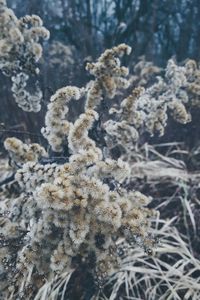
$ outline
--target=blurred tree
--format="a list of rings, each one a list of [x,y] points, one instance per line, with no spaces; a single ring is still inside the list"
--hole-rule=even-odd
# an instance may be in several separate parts
[[[96,57],[104,49],[124,41],[134,48],[136,57],[145,54],[150,59],[159,63],[164,63],[172,56],[176,56],[179,62],[189,57],[199,60],[199,55],[200,37],[199,33],[200,27],[200,2],[197,0],[176,0],[172,1],[168,0],[103,0],[99,1],[91,0],[42,0],[44,1],[36,0],[27,1],[21,0],[8,0],[8,4],[19,14],[38,14],[44,21],[45,25],[51,31],[52,39],[58,39],[64,43],[75,46],[81,57],[85,57],[91,55]]]

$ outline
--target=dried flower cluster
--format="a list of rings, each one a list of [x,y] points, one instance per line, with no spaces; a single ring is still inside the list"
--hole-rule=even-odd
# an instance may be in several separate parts
[[[40,40],[45,40],[49,38],[49,31],[44,27],[41,18],[35,15],[29,16],[28,15],[18,19],[12,10],[7,7],[5,0],[1,0],[0,3],[0,68],[4,74],[12,78],[12,91],[15,99],[19,107],[26,111],[32,111],[36,112],[40,110],[40,102],[42,98],[42,93],[37,85],[36,91],[33,95],[26,90],[26,86],[29,79],[30,75],[37,75],[39,71],[37,64],[42,55],[42,48]]]
[[[110,274],[119,267],[122,250],[115,242],[123,237],[131,247],[137,242],[148,251],[153,245],[153,239],[148,237],[149,221],[154,212],[144,207],[151,201],[139,192],[129,191],[119,186],[129,174],[129,168],[123,161],[103,160],[101,151],[87,135],[88,130],[97,115],[94,111],[89,110],[76,121],[69,136],[69,144],[73,153],[70,157],[69,162],[62,165],[54,163],[42,164],[36,161],[28,161],[16,172],[15,179],[20,186],[20,195],[12,201],[6,221],[3,225],[3,229],[1,237],[1,257],[3,261],[3,272],[6,282],[3,280],[1,284],[6,297],[11,293],[12,297],[16,297],[16,292],[23,291],[24,297],[28,297],[27,287],[31,284],[33,293],[38,290],[36,278],[42,276],[48,281],[54,276],[65,271],[69,271],[76,266],[75,258],[79,257],[79,264],[84,263],[93,273],[99,284]],[[20,160],[21,147],[8,147],[14,141],[6,140],[5,144],[9,150],[15,148],[15,152],[19,151]],[[14,245],[18,250],[18,254],[15,258],[12,253]],[[78,147],[78,135],[82,147]],[[6,268],[13,260],[12,267]]]
[[[63,164],[51,159],[43,148],[36,144],[27,145],[15,138],[9,138],[5,140],[5,147],[8,151],[17,168],[14,181],[18,186],[17,192],[12,195],[8,201],[6,194],[2,197],[4,205],[2,213],[2,228],[0,254],[2,262],[1,270],[2,278],[1,286],[2,294],[5,299],[9,297],[15,299],[20,295],[27,299],[36,294],[43,284],[58,275],[83,265],[92,273],[97,283],[101,285],[108,276],[120,268],[120,260],[124,253],[126,247],[132,247],[137,244],[144,248],[147,253],[151,253],[151,249],[155,243],[149,232],[150,222],[155,212],[147,207],[151,199],[136,191],[129,190],[124,186],[125,181],[130,175],[130,169],[126,162],[119,159],[105,158],[101,148],[97,147],[95,141],[89,136],[89,132],[100,116],[96,110],[96,100],[88,106],[88,95],[94,87],[92,83],[86,90],[70,86],[60,89],[51,98],[45,121],[46,126],[42,131],[54,151],[61,151],[64,139],[68,146],[69,152]],[[101,57],[99,65],[107,75],[106,80],[114,83],[126,73],[116,57],[130,50],[127,46],[122,44],[112,50],[107,51]],[[65,119],[68,109],[67,105],[72,98],[77,100],[85,93],[86,99],[85,111],[73,122],[69,122]],[[111,96],[111,90],[105,86],[105,76],[101,81],[99,77],[97,81],[101,86],[101,90]],[[116,69],[116,73],[108,73],[109,66],[105,62]],[[116,93],[115,84],[112,94]],[[125,241],[122,248],[120,241]]]
[[[140,87],[135,88],[130,95],[121,102],[119,108],[113,107],[110,109],[110,113],[114,117],[103,125],[108,134],[108,145],[110,148],[116,145],[121,145],[125,149],[129,150],[132,149],[139,136],[139,132],[146,131],[153,135],[157,133],[162,136],[167,125],[168,113],[170,113],[175,120],[180,123],[185,124],[191,121],[191,117],[186,107],[189,101],[188,89],[192,87],[188,80],[188,68],[179,66],[171,59],[168,62],[165,72],[164,77],[158,77],[155,83],[146,88]]]
[[[71,99],[79,100],[84,90],[76,87],[71,86],[67,86],[58,90],[51,98],[47,108],[48,110],[45,119],[45,123],[46,127],[42,128],[42,133],[49,143],[54,151],[58,152],[62,151],[63,147],[62,147],[67,135],[69,134],[70,126],[70,122],[66,119],[68,111],[68,105]]]
[[[125,89],[129,86],[129,82],[126,78],[128,74],[128,69],[120,64],[119,56],[120,58],[125,54],[129,55],[131,51],[130,47],[124,44],[118,46],[104,52],[100,57],[96,63],[88,63],[86,68],[91,75],[95,76],[95,80],[90,83],[89,91],[87,95],[86,108],[93,108],[97,106],[100,102],[104,94],[109,98],[113,98],[115,95],[118,89]]]
[[[12,161],[17,164],[23,164],[29,161],[35,161],[39,160],[41,157],[45,157],[48,155],[47,154],[44,148],[38,144],[36,143],[34,143],[29,145],[25,144],[20,140],[16,138],[12,137],[14,138],[7,138],[4,143],[4,146],[6,150],[7,150]]]
[[[186,70],[187,84],[186,89],[188,93],[188,95],[191,101],[191,105],[193,106],[200,107],[200,72],[199,65],[193,60],[188,60],[185,65]]]

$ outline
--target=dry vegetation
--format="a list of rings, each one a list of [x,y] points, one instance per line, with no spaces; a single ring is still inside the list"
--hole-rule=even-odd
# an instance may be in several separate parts
[[[159,68],[142,57],[135,66],[133,74],[129,74],[129,69],[124,65],[125,58],[131,54],[131,47],[123,43],[104,51],[94,63],[90,58],[86,65],[86,72],[90,75],[88,83],[81,87],[71,85],[60,88],[52,94],[47,105],[43,128],[32,136],[28,132],[20,140],[20,130],[16,127],[9,131],[2,123],[3,143],[0,166],[0,299],[33,299],[37,300],[48,299],[88,299],[195,300],[200,299],[200,257],[199,252],[200,208],[200,149],[197,142],[192,148],[187,143],[187,139],[178,142],[176,131],[169,142],[164,142],[166,128],[177,122],[182,130],[193,122],[193,117],[200,106],[200,72],[198,63],[189,59],[180,65],[173,58],[168,61],[165,68]],[[3,74],[11,78],[13,101],[28,114],[30,110],[37,113],[46,101],[38,80],[39,69],[45,68],[44,60],[39,63],[42,58],[42,39],[49,39],[49,33],[38,16],[34,15],[17,18],[12,10],[8,8],[4,0],[0,0],[0,68]],[[73,56],[73,48],[55,42],[50,49],[52,68],[63,68],[76,62]],[[61,62],[65,59],[65,67]],[[155,144],[156,139],[161,141]]]

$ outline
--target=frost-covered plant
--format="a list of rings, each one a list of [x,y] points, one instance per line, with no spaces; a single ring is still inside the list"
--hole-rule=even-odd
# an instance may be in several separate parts
[[[40,103],[42,98],[42,94],[37,81],[36,84],[36,89],[34,93],[29,92],[26,88],[28,80],[31,79],[30,76],[38,76],[39,70],[37,64],[42,55],[42,47],[40,41],[45,40],[49,38],[49,32],[43,25],[43,23],[40,17],[36,15],[31,16],[27,15],[18,19],[12,10],[7,7],[5,0],[1,0],[0,3],[0,68],[4,75],[11,77],[12,83],[12,89],[13,95],[19,107],[26,111],[32,111],[36,112],[40,110],[41,106]]]
[[[123,43],[103,53],[95,63],[89,63],[86,68],[94,78],[85,88],[70,86],[59,89],[50,99],[42,133],[53,151],[46,152],[44,148],[37,144],[28,145],[15,138],[6,139],[4,143],[16,170],[12,184],[17,183],[18,188],[8,197],[5,188],[2,192],[3,205],[1,216],[2,232],[0,239],[1,274],[2,280],[1,285],[2,297],[13,299],[20,297],[30,299],[36,295],[36,299],[46,299],[53,282],[58,285],[54,292],[65,297],[65,289],[61,290],[64,276],[67,283],[70,273],[81,267],[92,274],[93,279],[101,287],[105,279],[121,268],[121,260],[126,250],[137,245],[144,249],[146,253],[152,254],[156,241],[151,233],[151,221],[156,212],[147,206],[152,199],[129,187],[130,168],[125,160],[113,158],[110,149],[115,144],[121,143],[129,154],[132,150],[132,142],[137,140],[141,131],[146,130],[152,134],[156,131],[163,135],[167,119],[167,110],[169,110],[177,121],[185,123],[191,119],[184,105],[188,102],[186,68],[177,66],[173,60],[169,60],[164,79],[160,77],[156,83],[146,88],[138,87],[122,101],[118,110],[112,106],[114,97],[129,87],[128,69],[121,65],[120,57],[131,52],[131,48]],[[73,100],[85,101],[84,111],[74,120],[69,119],[69,102]],[[114,116],[111,121],[109,114],[105,112],[104,121],[101,120],[102,104],[107,101]]]
[[[38,144],[36,143],[31,144],[29,145],[25,144],[20,140],[16,138],[7,138],[5,141],[4,145],[5,149],[9,152],[9,154],[11,161],[17,164],[22,164],[29,161],[35,161],[39,159],[40,157],[44,157],[48,155],[47,154],[44,148]]]
[[[101,149],[90,136],[89,132],[93,127],[99,116],[97,109],[101,99],[92,101],[91,94],[94,89],[94,84],[98,84],[100,90],[104,97],[114,95],[117,90],[117,82],[127,82],[123,77],[128,73],[125,68],[120,66],[120,62],[117,57],[130,52],[130,47],[123,44],[107,51],[102,55],[97,63],[90,66],[94,73],[100,76],[85,89],[68,86],[57,91],[51,98],[45,121],[46,126],[42,131],[54,151],[59,151],[63,153],[63,162],[46,155],[46,151],[37,144],[26,145],[16,138],[5,139],[5,146],[18,169],[15,175],[15,181],[18,185],[18,191],[9,198],[13,199],[10,204],[5,193],[3,197],[6,209],[2,212],[3,225],[0,243],[2,248],[0,254],[2,261],[1,270],[2,278],[1,287],[4,299],[22,296],[28,299],[37,293],[43,284],[50,281],[66,272],[69,274],[75,269],[85,265],[87,272],[91,272],[95,281],[101,286],[106,278],[116,270],[120,269],[120,258],[124,250],[119,244],[122,239],[129,248],[137,244],[150,254],[156,242],[150,232],[151,217],[156,213],[147,207],[151,199],[136,191],[127,189],[124,183],[130,172],[129,167],[125,161],[105,157]],[[86,103],[84,111],[74,122],[67,122],[66,117],[68,102],[73,98],[77,100],[82,96],[86,96]],[[68,147],[67,154],[64,145]],[[113,72],[108,72],[110,67]]]
[[[46,139],[47,139],[53,150],[58,152],[62,151],[63,147],[62,147],[67,135],[69,134],[70,126],[70,122],[66,118],[69,110],[68,108],[68,104],[72,99],[79,100],[84,92],[84,89],[80,89],[76,87],[71,86],[67,86],[56,91],[56,93],[51,97],[50,102],[47,107],[48,108],[47,113],[45,117],[45,123],[46,127],[42,128],[42,133]]]
[[[85,92],[86,97],[85,110],[92,109],[96,109],[105,95],[108,98],[113,98],[120,89],[125,89],[129,86],[129,82],[126,78],[128,74],[128,69],[125,67],[120,65],[119,57],[121,57],[125,54],[130,54],[131,48],[124,44],[118,46],[106,51],[101,55],[96,63],[88,63],[86,67],[90,74],[95,76],[95,80],[89,82],[88,86],[84,89],[79,89],[76,87],[65,87],[60,89],[51,97],[50,102],[51,102],[48,106],[48,110],[45,119],[45,123],[46,127],[42,129],[42,133],[47,139],[53,150],[58,152],[62,151],[64,140],[69,133],[70,127],[70,123],[66,118],[68,111],[68,104],[71,99],[79,100]]]
[[[172,58],[168,62],[165,72],[164,77],[159,76],[155,83],[146,88],[142,87],[136,87],[129,96],[124,99],[120,104],[118,110],[115,106],[110,109],[111,119],[104,123],[104,127],[108,134],[108,144],[110,148],[114,147],[115,145],[119,145],[123,147],[125,151],[132,149],[139,136],[139,133],[146,131],[150,133],[152,136],[157,133],[162,136],[166,127],[169,113],[178,123],[186,124],[191,121],[191,116],[187,109],[187,105],[189,101],[191,102],[188,92],[191,88],[191,84],[188,77],[188,66],[178,66]]]
[[[128,68],[121,66],[119,58],[126,54],[130,55],[131,48],[124,44],[118,46],[111,49],[107,50],[101,55],[96,63],[88,63],[86,67],[90,74],[94,76],[95,80],[91,82],[87,96],[86,104],[86,108],[92,108],[97,107],[105,93],[108,98],[113,98],[116,94],[117,90],[121,89],[125,89],[129,86],[129,82],[126,78],[128,74]]]

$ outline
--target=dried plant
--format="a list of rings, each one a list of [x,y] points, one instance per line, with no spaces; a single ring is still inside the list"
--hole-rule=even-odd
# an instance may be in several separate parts
[[[101,149],[90,136],[89,132],[99,117],[96,102],[90,102],[91,92],[94,88],[93,82],[88,88],[82,89],[74,87],[68,87],[60,89],[51,98],[45,121],[46,127],[42,131],[54,151],[61,151],[64,156],[64,162],[60,164],[58,160],[53,163],[51,158],[42,147],[36,144],[27,145],[15,138],[9,138],[5,140],[5,147],[8,151],[11,159],[17,168],[15,179],[18,185],[17,198],[15,194],[10,204],[5,195],[4,198],[10,214],[3,215],[3,229],[1,237],[2,252],[1,253],[4,278],[2,285],[3,294],[5,298],[14,297],[23,293],[25,297],[30,297],[38,292],[41,284],[41,275],[47,283],[64,272],[70,273],[83,264],[100,287],[107,277],[120,267],[121,248],[116,243],[123,238],[132,248],[137,243],[149,254],[155,242],[149,231],[151,218],[156,213],[146,207],[151,199],[136,191],[128,190],[123,184],[130,172],[128,165],[120,159],[105,158]],[[98,63],[92,67],[102,70],[103,75],[96,80],[102,91],[110,96],[111,91],[106,84],[111,78],[113,82],[122,80],[120,76],[125,73],[125,68],[120,66],[119,60],[115,57],[129,52],[129,47],[123,44],[107,51],[101,56]],[[85,94],[86,102],[85,111],[73,123],[65,120],[68,102],[73,98],[77,100]],[[109,73],[109,67],[114,68],[116,73]],[[66,151],[64,145],[68,146],[68,155]],[[108,71],[106,79],[103,74]],[[116,93],[116,86],[112,93]]]
[[[128,68],[122,65],[122,56],[130,54],[131,48],[124,43],[104,52],[95,63],[88,63],[86,68],[94,78],[84,87],[68,86],[60,89],[50,98],[45,119],[45,125],[41,131],[48,144],[46,148],[38,144],[24,143],[16,138],[7,138],[3,144],[8,152],[12,173],[10,177],[2,182],[0,217],[1,230],[0,239],[0,254],[1,298],[6,299],[64,299],[67,294],[67,286],[74,273],[79,269],[85,270],[86,275],[90,274],[99,291],[112,274],[117,281],[109,299],[115,299],[120,286],[125,283],[127,294],[135,289],[140,292],[140,283],[145,282],[147,289],[144,295],[155,299],[162,289],[163,277],[168,288],[164,295],[168,297],[169,291],[173,290],[172,296],[178,299],[179,295],[172,270],[179,279],[182,270],[172,267],[164,272],[162,260],[152,258],[153,263],[148,262],[158,244],[158,240],[155,235],[165,232],[151,229],[151,224],[158,212],[148,206],[152,199],[143,194],[130,185],[134,167],[132,159],[138,139],[143,132],[162,135],[167,124],[168,112],[178,122],[185,124],[191,120],[188,108],[194,93],[199,95],[195,86],[198,74],[191,61],[184,66],[178,66],[173,60],[169,60],[163,77],[159,76],[156,82],[146,87],[137,86],[127,97],[127,90],[131,83]],[[36,16],[27,16],[19,20],[8,10],[4,1],[0,0],[0,15],[9,33],[9,37],[2,31],[1,45],[7,49],[1,57],[2,67],[13,74],[13,92],[18,96],[24,94],[19,105],[26,110],[39,110],[38,100],[42,97],[36,95],[30,100],[25,91],[29,67],[35,72],[35,65],[41,54],[40,37],[48,39],[48,32],[42,25],[42,21]],[[69,105],[72,100],[84,101],[84,111],[78,116],[71,119]],[[176,236],[183,249],[181,263],[187,264],[191,258],[180,238]],[[115,160],[112,150],[118,145],[125,150]],[[181,282],[181,288],[191,280],[186,271]],[[118,107],[113,104],[115,97],[119,97],[123,93],[122,100]],[[199,281],[193,283],[196,299],[199,292]],[[15,27],[19,38],[13,43],[12,31]],[[136,260],[130,268],[130,251]],[[199,261],[193,261],[192,271],[199,267]],[[147,263],[147,267],[141,267],[140,262]],[[25,57],[25,65],[20,63]],[[157,284],[153,289],[151,282]],[[123,261],[127,253],[128,260]],[[130,287],[134,280],[134,288]],[[186,295],[190,295],[189,287]]]
[[[27,83],[31,75],[37,76],[39,72],[37,64],[42,55],[42,48],[40,40],[45,40],[49,38],[49,32],[43,25],[43,23],[40,17],[36,15],[31,16],[27,15],[19,19],[16,16],[11,9],[7,8],[6,1],[2,0],[0,2],[0,69],[4,75],[11,77],[12,83],[12,89],[13,95],[19,107],[26,111],[31,111],[38,112],[41,107],[40,103],[43,96],[38,82],[36,82],[36,89],[34,93],[29,92],[27,89]]]

